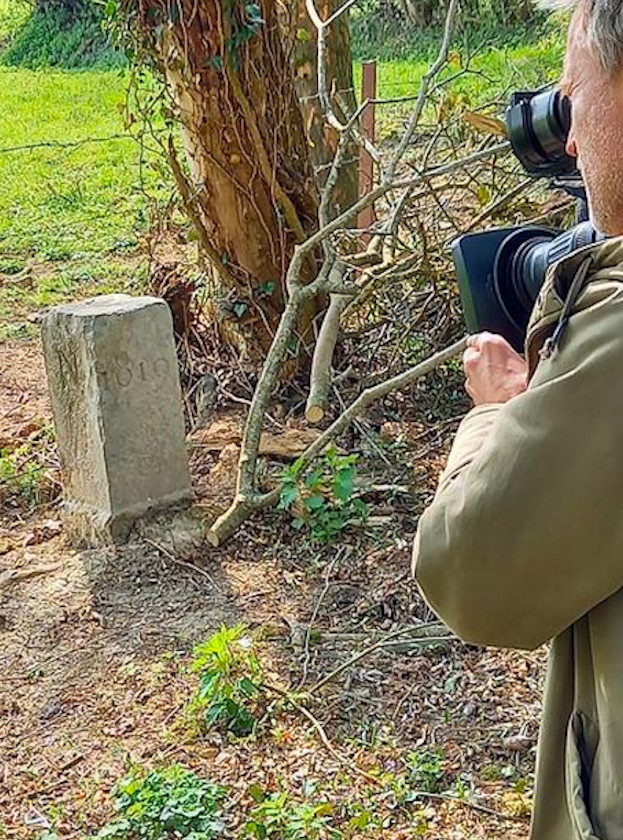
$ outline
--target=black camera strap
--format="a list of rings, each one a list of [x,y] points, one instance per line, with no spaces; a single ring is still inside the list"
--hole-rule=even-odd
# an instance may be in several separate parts
[[[580,264],[574,276],[562,307],[560,315],[553,333],[545,342],[540,352],[541,359],[549,359],[558,348],[576,302],[586,282],[593,260],[592,256],[588,256]]]

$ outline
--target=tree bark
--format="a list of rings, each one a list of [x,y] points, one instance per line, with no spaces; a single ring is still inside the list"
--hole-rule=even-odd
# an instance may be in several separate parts
[[[318,196],[292,73],[287,66],[275,2],[267,0],[249,4],[230,0],[126,0],[126,11],[135,13],[138,2],[138,22],[144,44],[167,81],[191,173],[184,205],[192,203],[194,224],[203,228],[198,238],[204,254],[215,264],[225,293],[224,307],[240,335],[239,348],[250,358],[261,360],[267,351],[284,308],[286,271],[295,247],[317,228]],[[298,328],[299,346],[311,343],[311,323],[318,305],[312,300],[301,316]],[[315,260],[309,259],[304,268],[303,282],[310,282],[315,273]]]

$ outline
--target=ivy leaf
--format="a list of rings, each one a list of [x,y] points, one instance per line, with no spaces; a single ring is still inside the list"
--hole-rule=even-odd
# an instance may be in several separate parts
[[[262,14],[260,6],[256,3],[250,3],[245,7],[246,15],[250,23],[257,28],[261,25],[265,23],[264,19],[262,18]]]
[[[256,687],[254,683],[249,679],[247,677],[243,677],[239,682],[239,689],[250,698],[256,693]]]
[[[311,512],[317,511],[324,507],[324,497],[319,494],[311,496],[305,500],[305,507]]]
[[[266,797],[265,791],[261,788],[259,784],[254,783],[249,786],[248,792],[254,801],[260,803],[264,801]]]
[[[322,481],[322,474],[320,470],[315,470],[308,475],[305,481],[306,486],[311,489],[315,489],[319,487]]]
[[[298,490],[295,484],[285,484],[282,488],[280,496],[279,509],[286,510],[295,502],[298,497]]]
[[[340,470],[336,475],[333,484],[333,491],[336,498],[342,502],[346,502],[352,497],[354,486],[355,468],[353,466]]]

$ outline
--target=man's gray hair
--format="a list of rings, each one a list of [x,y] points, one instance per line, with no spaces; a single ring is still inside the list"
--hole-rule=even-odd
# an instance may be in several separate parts
[[[552,8],[561,8],[574,9],[579,6],[584,9],[586,16],[588,38],[595,50],[604,69],[613,74],[619,70],[623,59],[623,0],[542,0],[540,5]]]

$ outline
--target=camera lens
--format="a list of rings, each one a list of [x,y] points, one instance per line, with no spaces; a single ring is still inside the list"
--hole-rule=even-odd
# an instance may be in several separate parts
[[[517,329],[524,332],[527,326],[530,314],[543,283],[549,266],[576,250],[601,240],[603,236],[596,231],[589,222],[585,222],[562,234],[552,229],[537,227],[528,227],[516,230],[505,239],[498,251],[494,266],[494,288],[499,303],[506,316]]]
[[[553,240],[558,236],[558,232],[550,228],[530,226],[515,230],[507,236],[497,251],[493,272],[493,285],[498,302],[506,317],[521,334],[525,332],[530,314],[549,264],[548,257],[548,250]]]
[[[544,160],[556,159],[564,149],[571,125],[571,106],[569,98],[564,96],[559,91],[555,90],[535,97],[530,103],[532,122],[532,128],[536,142],[540,149]]]
[[[528,173],[537,176],[552,176],[575,171],[576,160],[566,154],[565,148],[571,124],[571,101],[557,90],[550,89],[542,92],[522,92],[514,94],[506,114],[507,131],[510,142],[517,157]]]

